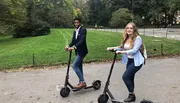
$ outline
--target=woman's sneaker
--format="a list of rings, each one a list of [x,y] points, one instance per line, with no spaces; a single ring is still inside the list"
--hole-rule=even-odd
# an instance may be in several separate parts
[[[125,99],[124,102],[133,102],[137,99],[136,98],[135,94],[129,94],[128,98]]]

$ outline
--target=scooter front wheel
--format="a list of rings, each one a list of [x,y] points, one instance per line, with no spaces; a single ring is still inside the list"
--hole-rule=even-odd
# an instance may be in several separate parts
[[[62,97],[68,97],[70,92],[70,89],[67,87],[65,87],[61,89],[60,94]]]
[[[107,94],[104,94],[100,95],[98,99],[98,103],[107,103],[107,102],[109,98]]]
[[[101,81],[99,80],[97,80],[93,82],[92,85],[95,90],[98,90],[101,86]]]

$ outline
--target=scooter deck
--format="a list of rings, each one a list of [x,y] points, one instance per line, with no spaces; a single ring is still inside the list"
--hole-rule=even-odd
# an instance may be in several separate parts
[[[111,99],[109,100],[113,102],[111,103],[125,103],[119,100],[113,99]]]
[[[79,88],[73,88],[72,91],[75,91],[73,92],[78,91],[79,91],[83,89],[86,89],[93,88],[93,86],[85,86],[87,87]]]

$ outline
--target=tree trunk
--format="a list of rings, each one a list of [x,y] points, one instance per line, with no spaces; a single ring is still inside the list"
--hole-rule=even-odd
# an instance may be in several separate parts
[[[165,10],[165,19],[164,23],[165,29],[167,26],[167,16],[168,18],[167,13]]]

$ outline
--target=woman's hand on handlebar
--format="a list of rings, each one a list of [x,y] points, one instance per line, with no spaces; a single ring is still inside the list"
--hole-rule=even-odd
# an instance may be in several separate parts
[[[107,47],[107,51],[111,51],[114,50],[114,47]]]

